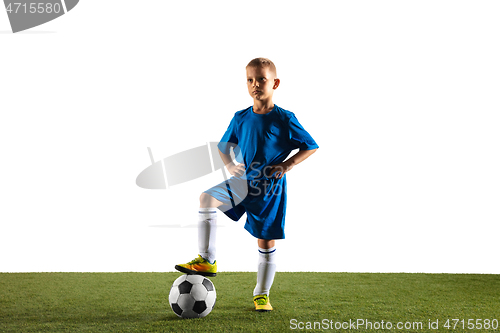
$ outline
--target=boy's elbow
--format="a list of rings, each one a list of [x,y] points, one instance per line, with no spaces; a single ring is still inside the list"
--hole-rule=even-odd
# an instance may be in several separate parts
[[[302,147],[304,148],[300,148],[299,151],[305,151],[310,152],[312,153],[316,151],[319,147],[310,149],[307,147]]]
[[[319,147],[318,148],[308,149],[304,149],[299,151],[301,154],[307,158],[308,157],[315,153]]]

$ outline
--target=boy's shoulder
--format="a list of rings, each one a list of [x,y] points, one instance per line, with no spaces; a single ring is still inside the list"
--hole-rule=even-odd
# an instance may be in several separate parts
[[[289,121],[290,119],[295,117],[295,114],[292,112],[280,107],[276,105],[275,104],[275,109],[276,115],[280,118],[285,121]]]
[[[252,106],[249,107],[239,111],[235,112],[234,117],[236,118],[240,118],[244,116],[250,112],[252,108]]]

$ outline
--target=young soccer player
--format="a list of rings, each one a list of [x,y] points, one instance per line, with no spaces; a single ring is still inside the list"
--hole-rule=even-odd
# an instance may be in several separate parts
[[[217,208],[235,221],[239,220],[243,214],[247,214],[245,229],[257,239],[259,256],[257,278],[257,284],[253,293],[253,299],[256,311],[271,311],[272,307],[269,300],[269,292],[274,279],[276,268],[276,257],[275,240],[284,238],[284,228],[286,205],[286,174],[295,166],[303,161],[316,151],[318,146],[297,120],[294,114],[275,105],[272,100],[273,94],[280,84],[273,62],[265,58],[255,58],[246,67],[248,91],[254,102],[252,107],[236,112],[226,132],[218,145],[220,155],[232,177],[202,193],[200,199],[198,238],[199,257],[185,264],[175,265],[176,270],[189,274],[198,274],[206,276],[215,276],[217,269],[215,251]],[[232,148],[239,163],[234,163],[230,153]],[[298,147],[298,152],[287,159],[288,155]]]

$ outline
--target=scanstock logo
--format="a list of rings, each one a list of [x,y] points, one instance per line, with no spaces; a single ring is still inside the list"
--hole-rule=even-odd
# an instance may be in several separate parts
[[[218,153],[218,142],[209,142],[207,144],[184,151],[165,158],[163,160],[155,161],[150,147],[148,149],[151,161],[151,165],[146,168],[137,176],[136,181],[137,186],[147,189],[167,189],[168,187],[184,183],[201,177],[222,169],[223,178],[227,181],[227,176],[224,169],[224,164]],[[231,150],[231,155],[234,160],[234,152]]]
[[[29,29],[38,26],[55,19],[65,14],[74,8],[78,4],[79,0],[62,0],[40,1],[34,0],[30,1],[10,0],[4,0],[4,2],[6,9],[13,33]]]
[[[231,197],[231,206],[227,205],[218,208],[224,212],[240,203],[246,196],[248,192],[246,179],[242,177],[239,181],[229,185],[224,163],[219,155],[218,142],[208,142],[207,144],[198,147],[192,148],[157,161],[153,158],[152,149],[148,147],[151,163],[152,164],[147,167],[137,176],[136,181],[137,186],[146,189],[167,189],[172,186],[179,185],[187,182],[221,170],[223,178],[226,183],[227,191],[232,190],[240,194],[240,198],[235,198]],[[151,227],[198,227],[198,224],[188,225],[166,224],[168,225],[155,225]],[[239,148],[235,145],[231,147],[230,155],[232,160],[236,160],[235,151],[239,155]],[[229,192],[226,192],[227,196],[230,196]]]

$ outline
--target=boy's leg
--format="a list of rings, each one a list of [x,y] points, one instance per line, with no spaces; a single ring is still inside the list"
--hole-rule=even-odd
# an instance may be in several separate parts
[[[203,258],[207,260],[212,264],[215,262],[216,248],[216,238],[217,216],[216,208],[223,204],[223,203],[206,193],[202,193],[200,197],[200,204],[198,226],[198,237],[199,253]]]
[[[258,244],[259,248],[268,249],[275,247],[275,240],[272,240],[258,239]]]
[[[175,269],[188,274],[198,274],[208,276],[216,276],[217,267],[215,260],[215,251],[217,216],[216,208],[222,204],[222,203],[206,193],[202,193],[200,197],[200,203],[198,225],[198,235],[199,257],[185,264],[176,265]]]
[[[257,284],[253,292],[254,298],[254,303],[257,311],[271,311],[272,307],[269,301],[269,292],[273,282],[276,270],[275,255],[276,250],[275,248],[275,240],[268,240],[258,239],[259,255],[257,278]]]

